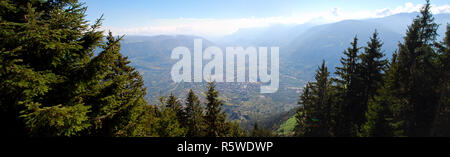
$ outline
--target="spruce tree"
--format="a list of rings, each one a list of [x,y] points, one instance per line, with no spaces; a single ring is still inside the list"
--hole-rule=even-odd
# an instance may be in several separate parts
[[[0,15],[0,52],[0,91],[1,121],[5,126],[2,135],[13,136],[73,136],[90,135],[109,136],[131,136],[135,132],[134,119],[138,117],[141,106],[146,104],[143,94],[145,96],[142,79],[136,71],[127,65],[129,61],[120,55],[120,38],[116,39],[109,35],[105,44],[103,32],[98,30],[101,25],[101,18],[91,25],[84,19],[86,8],[76,0],[40,1],[16,1],[6,0],[0,3],[1,10]],[[99,55],[95,56],[94,50],[98,48],[102,49]]]
[[[312,131],[313,125],[314,125],[311,117],[312,117],[311,113],[317,112],[317,108],[315,108],[314,102],[314,98],[312,94],[312,85],[311,83],[307,83],[303,89],[302,93],[299,100],[298,104],[302,106],[297,109],[295,117],[296,117],[297,124],[294,129],[295,135],[298,136],[304,136],[310,134]]]
[[[142,113],[143,114],[139,114],[139,118],[138,118],[135,131],[138,134],[134,136],[155,137],[182,137],[186,135],[186,129],[181,126],[179,122],[175,111],[171,108],[167,108],[167,102],[165,97],[160,97],[160,104],[156,105],[149,105],[143,106]]]
[[[387,61],[383,59],[384,55],[381,51],[382,44],[379,38],[376,29],[373,35],[368,42],[364,52],[361,56],[362,63],[361,64],[361,70],[363,93],[363,104],[369,107],[365,115],[366,116],[366,120],[365,124],[361,126],[361,132],[360,136],[380,137],[381,136],[387,137],[388,136],[392,136],[392,130],[388,120],[392,114],[389,107],[390,105],[389,101],[387,101],[386,97],[378,96],[377,91],[380,93],[387,93],[386,88],[380,89],[380,87],[383,87],[383,80],[384,72],[387,67]]]
[[[390,107],[393,102],[390,92],[388,88],[382,88],[377,92],[381,95],[376,95],[369,101],[368,106],[368,110],[365,115],[367,120],[361,127],[361,131],[358,136],[367,137],[390,137],[394,136],[393,131],[391,124],[392,116],[391,108]]]
[[[399,44],[399,51],[396,61],[397,65],[391,66],[392,70],[396,73],[394,79],[394,84],[390,90],[395,91],[394,96],[397,100],[398,104],[393,104],[394,124],[396,131],[396,135],[401,136],[431,136],[432,122],[435,116],[437,106],[439,99],[439,94],[436,92],[439,87],[439,71],[437,68],[434,49],[431,47],[436,38],[436,31],[438,26],[435,22],[430,10],[431,5],[428,0],[420,12],[421,14],[414,19],[412,24],[408,28],[403,42]]]
[[[159,126],[160,116],[160,112],[158,108],[156,106],[152,105],[147,105],[145,106],[141,106],[140,110],[141,110],[140,114],[136,114],[136,121],[134,121],[133,126],[133,130],[132,135],[138,137],[158,137],[160,136],[158,131],[160,130],[160,124]]]
[[[329,73],[324,60],[322,64],[319,68],[317,72],[315,77],[316,81],[315,84],[316,88],[313,88],[313,92],[316,93],[317,99],[316,105],[318,106],[319,112],[316,117],[319,126],[315,128],[317,128],[317,132],[319,136],[331,136],[330,129],[330,127],[332,123],[332,118],[331,114],[332,108],[331,100],[330,96],[331,82],[329,78]]]
[[[137,116],[142,113],[142,106],[147,104],[145,99],[146,91],[142,77],[136,69],[130,66],[127,57],[123,57],[120,53],[120,40],[123,38],[113,38],[111,31],[107,37],[108,41],[105,48],[105,51],[100,53],[100,57],[105,58],[109,58],[102,55],[107,54],[112,56],[112,61],[108,68],[110,70],[98,85],[94,85],[98,89],[93,92],[100,92],[96,95],[93,95],[93,97],[89,98],[92,102],[94,104],[92,108],[91,114],[96,116],[94,125],[100,129],[93,130],[100,136],[134,136],[132,129],[137,120]],[[100,68],[99,64],[103,64],[111,60],[94,59],[93,62],[100,62],[102,63],[93,64]],[[94,69],[93,67],[89,69]]]
[[[383,58],[384,54],[381,49],[383,45],[378,37],[378,33],[375,29],[375,31],[367,44],[367,47],[363,48],[366,50],[360,56],[361,60],[360,69],[362,82],[363,94],[362,94],[364,106],[367,106],[369,100],[375,96],[376,92],[383,84],[383,76],[386,69],[387,60]]]
[[[185,111],[181,105],[181,104],[177,97],[172,94],[174,93],[171,93],[167,100],[166,104],[166,108],[171,110],[176,113],[176,115],[177,119],[181,126],[182,127],[186,127],[186,115]]]
[[[187,136],[190,137],[202,137],[205,129],[204,126],[204,110],[200,103],[200,101],[192,89],[191,89],[188,94],[186,104],[186,109],[187,129],[188,129]]]
[[[390,89],[395,88],[395,83],[394,79],[396,75],[394,70],[396,65],[396,54],[394,53],[392,62],[391,63],[391,68],[386,73],[383,80],[385,80],[383,85],[372,98],[368,101],[368,110],[366,113],[366,117],[367,121],[361,127],[361,131],[359,136],[366,137],[390,137],[396,135],[391,124],[393,119],[392,106],[399,103],[398,100],[394,97],[395,93]]]
[[[206,136],[209,137],[222,137],[227,134],[226,133],[225,127],[225,121],[226,119],[224,111],[222,111],[223,102],[219,99],[219,94],[217,90],[215,88],[215,83],[213,82],[209,82],[208,85],[206,95],[206,101],[207,99],[205,116]]]
[[[162,108],[158,111],[157,115],[158,119],[156,123],[157,124],[156,128],[156,132],[159,137],[182,137],[186,135],[186,129],[182,127],[182,126],[178,120],[177,113],[171,109],[169,108]]]
[[[450,25],[447,23],[447,28],[446,35],[444,41],[435,44],[438,50],[438,67],[440,72],[439,75],[439,85],[440,83],[439,90],[439,102],[436,108],[434,117],[432,125],[431,136],[450,136],[450,97],[449,93],[450,87],[449,81],[450,69]]]
[[[84,7],[73,1],[16,1],[8,0],[1,3],[0,21],[1,61],[0,104],[2,109],[1,120],[5,126],[2,135],[11,136],[69,136],[76,135],[91,126],[90,120],[87,115],[90,109],[77,95],[66,95],[66,97],[55,97],[48,94],[63,87],[74,74],[90,61],[93,48],[99,46],[103,37],[101,32],[97,31],[97,23],[90,28],[84,19]],[[60,89],[61,93],[68,93]]]
[[[336,136],[342,136],[347,137],[352,136],[356,136],[357,129],[364,121],[364,114],[368,107],[364,105],[362,98],[362,89],[361,66],[359,54],[359,50],[361,49],[358,45],[358,39],[356,35],[351,43],[351,47],[344,51],[344,57],[341,57],[340,61],[342,65],[341,67],[337,67],[335,74],[339,77],[336,79],[334,79],[337,99],[335,106],[336,110],[335,117],[336,124],[335,133]]]
[[[303,93],[300,97],[299,104],[303,105],[297,112],[296,116],[298,124],[295,129],[297,136],[320,137],[325,137],[332,136],[331,127],[333,122],[332,118],[332,106],[330,94],[331,86],[331,82],[329,78],[329,73],[325,64],[324,60],[322,64],[319,68],[316,73],[315,78],[316,81],[308,84],[305,88]]]

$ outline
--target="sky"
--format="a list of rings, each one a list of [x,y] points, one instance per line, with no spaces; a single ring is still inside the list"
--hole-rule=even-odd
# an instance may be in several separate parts
[[[116,34],[139,35],[159,35],[163,34],[170,35],[180,34],[189,35],[194,35],[208,37],[218,37],[231,34],[243,28],[265,27],[276,24],[281,24],[292,25],[306,23],[326,23],[335,22],[348,19],[362,19],[383,17],[399,13],[412,12],[418,11],[425,0],[80,0],[88,7],[87,14],[88,21],[94,21],[102,15],[104,15],[103,25],[102,29],[111,31]],[[447,0],[432,0],[432,12],[436,14],[441,13],[450,13],[450,2]]]

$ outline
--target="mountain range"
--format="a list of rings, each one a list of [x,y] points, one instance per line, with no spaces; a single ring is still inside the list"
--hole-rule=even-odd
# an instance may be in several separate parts
[[[228,114],[228,119],[238,119],[247,124],[251,124],[256,121],[264,121],[270,117],[286,113],[293,114],[293,112],[288,112],[296,107],[299,94],[305,83],[312,79],[315,70],[322,60],[326,61],[329,68],[332,72],[338,64],[343,51],[348,47],[354,36],[359,37],[359,46],[364,46],[375,29],[380,34],[380,38],[384,43],[383,50],[389,59],[406,33],[407,27],[419,13],[403,13],[380,18],[357,20],[346,20],[334,23],[323,24],[275,25],[268,27],[242,29],[233,34],[212,41],[199,36],[179,35],[171,36],[167,35],[151,36],[126,36],[122,42],[122,54],[129,57],[133,66],[143,75],[147,89],[147,100],[153,104],[157,104],[160,96],[166,96],[172,93],[183,99],[191,87],[204,100],[203,90],[205,91],[205,83],[174,83],[170,77],[170,71],[176,60],[170,60],[170,55],[174,47],[184,46],[193,51],[194,39],[203,39],[203,47],[216,46],[222,47],[229,46],[264,46],[268,47],[275,46],[280,46],[280,87],[277,93],[271,94],[259,94],[259,83],[220,83],[216,86],[221,93],[221,98],[227,102],[224,107]],[[450,14],[437,14],[434,21],[440,25],[438,39],[442,40],[446,26],[450,19]],[[267,123],[268,127],[272,127],[273,123]],[[280,117],[290,117],[284,115]]]

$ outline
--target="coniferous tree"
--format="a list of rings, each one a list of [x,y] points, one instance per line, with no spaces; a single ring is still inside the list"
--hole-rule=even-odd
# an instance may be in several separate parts
[[[397,60],[398,56],[396,51],[392,56],[392,61],[386,66],[388,67],[386,73],[383,78],[383,85],[377,92],[369,102],[368,106],[368,110],[366,113],[366,117],[367,121],[365,123],[361,128],[359,136],[366,137],[379,137],[400,136],[402,133],[402,131],[394,131],[395,125],[393,122],[394,108],[393,108],[396,104],[400,104],[400,100],[395,97],[397,93],[393,89],[397,88],[398,76],[397,70],[398,66]]]
[[[74,73],[74,65],[87,63],[89,59],[89,50],[99,45],[102,38],[101,32],[88,28],[81,16],[83,16],[83,8],[78,4],[68,1],[49,2],[35,1],[15,1],[9,0],[1,2],[0,23],[0,54],[1,58],[0,91],[1,121],[4,126],[2,135],[11,136],[42,136],[63,135],[68,136],[75,135],[90,126],[87,116],[89,107],[78,101],[70,100],[62,101],[48,99],[48,93],[62,84]],[[21,118],[27,110],[35,110],[29,117],[41,117],[42,120],[35,123]],[[62,8],[71,6],[71,10]],[[50,117],[48,113],[55,113]],[[65,118],[69,115],[73,118]],[[62,32],[57,34],[52,32]]]
[[[361,127],[361,131],[359,136],[366,137],[390,137],[394,135],[393,132],[392,125],[391,127],[392,114],[390,106],[393,101],[389,90],[386,86],[378,91],[381,95],[376,95],[369,101],[368,106],[368,110],[366,113],[366,117],[367,121]]]
[[[365,51],[360,55],[361,61],[361,65],[360,67],[363,90],[363,105],[367,107],[369,100],[375,96],[376,92],[383,84],[383,79],[384,71],[386,70],[387,60],[382,58],[385,56],[381,49],[383,45],[378,37],[378,33],[375,29],[375,31],[367,44],[367,47],[365,47]]]
[[[86,8],[76,0],[42,1],[18,1],[4,0],[0,5],[0,41],[0,60],[0,90],[1,122],[6,126],[2,135],[13,136],[75,136],[79,135],[120,136],[133,136],[135,126],[134,119],[138,117],[141,107],[146,104],[143,98],[145,94],[141,78],[135,70],[127,65],[128,61],[120,55],[120,39],[115,39],[110,35],[107,42],[103,42],[103,32],[97,30],[101,25],[101,19],[91,25],[84,19]],[[97,48],[103,48],[97,57],[93,51]]]
[[[332,136],[331,128],[332,124],[332,117],[331,113],[332,107],[332,100],[330,96],[331,82],[329,78],[329,73],[325,64],[324,60],[322,64],[319,68],[316,73],[315,80],[317,81],[308,84],[305,88],[303,93],[300,98],[299,104],[303,105],[297,112],[296,118],[298,123],[295,129],[297,136],[322,137]]]
[[[430,10],[431,5],[428,0],[420,12],[420,16],[416,17],[413,22],[409,27],[404,38],[404,42],[399,44],[399,51],[395,65],[391,65],[391,69],[394,73],[393,84],[389,90],[394,91],[393,93],[397,103],[393,104],[394,121],[393,125],[396,129],[396,136],[431,136],[431,127],[439,99],[439,95],[436,91],[439,87],[439,72],[435,64],[435,54],[432,44],[436,38],[436,31],[438,26],[435,22]]]
[[[156,132],[157,123],[157,119],[156,115],[158,111],[156,107],[151,105],[147,105],[145,106],[141,106],[140,111],[141,109],[141,113],[136,115],[136,121],[133,122],[133,126],[134,128],[132,134],[136,137],[156,137],[158,136]]]
[[[171,93],[167,99],[165,104],[166,108],[169,108],[175,110],[173,111],[181,110],[181,105],[177,97],[173,95],[175,94]]]
[[[186,108],[187,130],[188,128],[187,136],[190,137],[198,137],[203,136],[204,130],[205,130],[204,125],[205,123],[203,118],[204,118],[203,108],[200,103],[200,101],[192,89],[189,92],[187,97]]]
[[[159,97],[160,103],[159,105],[148,105],[143,107],[142,113],[136,123],[138,122],[136,132],[139,134],[135,136],[156,137],[182,137],[186,135],[186,129],[181,126],[179,122],[175,111],[171,108],[165,107],[169,105],[167,105],[166,97]]]
[[[108,40],[104,52],[101,52],[99,56],[101,59],[94,59],[93,62],[101,62],[92,65],[102,67],[98,64],[103,64],[107,62],[111,63],[108,68],[111,70],[107,72],[105,76],[99,84],[95,85],[94,92],[99,93],[87,99],[92,101],[93,106],[90,115],[96,115],[93,125],[98,129],[91,130],[92,136],[94,131],[99,136],[133,136],[133,129],[139,115],[142,111],[142,106],[147,105],[145,98],[146,93],[142,77],[136,69],[128,65],[131,62],[127,60],[127,57],[123,57],[120,53],[120,42],[121,38],[115,39],[110,32],[107,38]],[[102,60],[104,58],[108,58],[105,54],[112,56],[112,62],[108,62],[111,60]],[[88,69],[96,69],[91,67]]]
[[[319,68],[317,73],[315,77],[316,81],[315,85],[316,87],[317,88],[313,88],[313,92],[316,93],[317,99],[317,104],[315,105],[318,105],[319,111],[318,115],[316,116],[319,126],[317,127],[319,136],[330,136],[332,135],[330,131],[331,130],[332,122],[332,114],[331,116],[332,107],[330,94],[331,86],[331,82],[329,78],[329,73],[324,60],[322,64]]]
[[[186,127],[186,115],[185,111],[181,105],[181,104],[177,97],[172,94],[174,93],[171,93],[167,100],[166,104],[166,108],[169,109],[170,109],[176,113],[176,116],[178,121],[182,127]]]
[[[314,123],[311,118],[312,117],[312,113],[317,112],[316,106],[314,104],[313,99],[314,99],[312,91],[312,83],[307,83],[303,89],[303,91],[300,97],[298,104],[302,106],[298,109],[297,109],[295,117],[296,117],[297,124],[294,129],[295,135],[298,136],[304,136],[311,133]]]
[[[161,108],[157,115],[158,119],[156,128],[157,128],[156,132],[159,137],[182,137],[186,135],[186,129],[182,127],[179,121],[178,120],[177,113],[170,108]]]
[[[208,85],[206,95],[206,101],[207,99],[205,116],[206,136],[209,137],[222,137],[226,135],[227,134],[225,128],[225,121],[226,119],[224,111],[222,111],[223,102],[219,99],[219,94],[217,90],[215,88],[215,83],[213,82],[209,82]]]
[[[450,69],[450,26],[448,23],[447,28],[446,35],[443,42],[435,44],[438,49],[438,66],[440,71],[440,75],[439,84],[440,84],[439,89],[440,96],[438,105],[436,108],[431,132],[431,136],[450,136],[450,97],[449,93],[450,87],[449,81]]]
[[[387,120],[392,114],[389,107],[390,103],[382,97],[375,95],[379,88],[381,93],[386,93],[387,88],[380,89],[383,86],[383,75],[387,65],[387,60],[383,59],[384,55],[381,51],[382,44],[378,37],[376,29],[373,35],[368,42],[364,52],[361,56],[362,63],[361,64],[361,72],[363,92],[363,101],[362,103],[368,107],[366,114],[366,120],[365,124],[361,128],[361,132],[360,136],[369,136],[374,137],[385,136],[392,136],[392,130],[388,120]]]
[[[364,105],[362,98],[362,89],[361,66],[359,54],[360,47],[358,47],[358,39],[356,35],[351,43],[351,47],[344,51],[344,57],[342,57],[340,61],[343,67],[337,67],[335,74],[339,77],[335,80],[334,78],[336,93],[335,99],[336,97],[335,103],[334,107],[336,111],[335,116],[335,136],[345,136],[343,137],[356,136],[358,128],[364,121],[364,114],[368,107]]]

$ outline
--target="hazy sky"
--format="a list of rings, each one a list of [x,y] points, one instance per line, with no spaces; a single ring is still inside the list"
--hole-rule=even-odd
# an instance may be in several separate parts
[[[170,34],[182,34],[206,36],[220,36],[230,34],[241,28],[263,27],[275,24],[299,24],[307,22],[333,22],[348,19],[362,19],[367,18],[382,17],[398,13],[418,11],[424,0],[81,0],[81,2],[85,2],[88,7],[87,16],[88,20],[92,21],[104,14],[105,19],[103,28],[112,31],[116,34],[127,34],[132,35],[136,34],[145,35]],[[450,13],[450,5],[448,0],[432,0],[433,8],[433,13]]]

